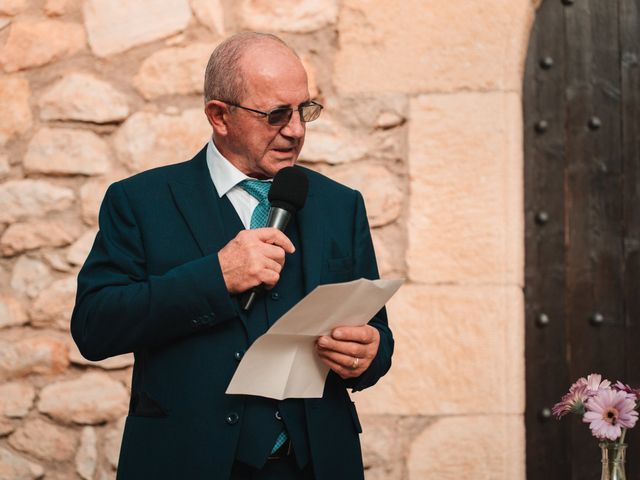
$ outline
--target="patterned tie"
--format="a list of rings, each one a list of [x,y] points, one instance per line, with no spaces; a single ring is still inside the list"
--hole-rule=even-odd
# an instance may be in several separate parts
[[[272,182],[256,180],[245,180],[240,183],[241,187],[251,195],[258,200],[258,204],[253,211],[250,224],[251,229],[264,227],[267,223],[270,206],[268,199],[268,193],[271,186]],[[286,442],[288,437],[284,430],[279,433],[271,452],[273,454]]]
[[[246,191],[259,202],[253,211],[250,223],[250,229],[259,228],[266,226],[270,208],[270,204],[268,200],[268,193],[271,186],[272,182],[256,180],[245,180],[240,183],[240,187]]]

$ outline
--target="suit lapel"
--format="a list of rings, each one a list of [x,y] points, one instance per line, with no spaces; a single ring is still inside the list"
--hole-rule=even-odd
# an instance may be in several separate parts
[[[191,170],[182,178],[169,182],[171,191],[178,209],[182,215],[191,233],[195,239],[203,256],[209,255],[219,251],[231,240],[233,226],[229,225],[224,221],[221,209],[225,207],[224,202],[230,202],[225,198],[218,198],[206,161],[206,146],[192,161]],[[248,332],[245,316],[239,315],[247,336]],[[228,208],[234,208],[229,203]]]
[[[228,232],[222,219],[220,210],[222,201],[217,195],[206,164],[206,147],[193,160],[193,165],[188,175],[170,182],[170,187],[176,204],[198,245],[203,255],[208,255],[218,251],[228,242],[229,238]]]
[[[312,290],[319,284],[324,250],[324,231],[325,225],[319,196],[314,191],[313,186],[310,182],[309,194],[304,207],[298,214],[298,220],[300,228],[300,239],[302,246],[303,273],[305,293],[309,293]]]
[[[169,183],[175,202],[199,247],[203,256],[219,251],[230,239],[229,226],[225,224],[221,212],[223,199],[218,198],[206,163],[206,146],[192,161],[191,167],[186,175]],[[320,197],[315,190],[314,183],[310,177],[309,193],[304,208],[298,212],[297,217],[299,224],[302,249],[303,274],[305,293],[310,293],[320,282],[321,270],[324,251],[325,222]]]

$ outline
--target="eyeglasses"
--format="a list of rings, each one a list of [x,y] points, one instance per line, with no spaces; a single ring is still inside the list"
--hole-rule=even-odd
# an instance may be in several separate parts
[[[267,112],[257,110],[246,107],[231,102],[221,101],[226,104],[259,114],[266,117],[269,125],[278,126],[283,126],[288,124],[292,116],[294,109],[290,107],[279,107]],[[298,105],[297,110],[300,115],[301,122],[310,122],[315,120],[319,117],[323,107],[320,103],[312,101]]]

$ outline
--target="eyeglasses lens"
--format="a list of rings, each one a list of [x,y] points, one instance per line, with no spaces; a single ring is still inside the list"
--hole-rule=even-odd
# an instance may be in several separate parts
[[[279,108],[281,109],[276,109],[268,113],[268,123],[271,125],[277,125],[279,126],[286,125],[289,121],[292,115],[292,109],[288,108]]]
[[[291,118],[293,111],[291,108],[281,108],[271,111],[268,115],[268,124],[273,125],[282,126],[288,124]],[[309,122],[317,119],[321,113],[322,107],[317,104],[310,104],[308,105],[302,105],[299,109],[301,117],[301,121],[305,122]]]
[[[322,108],[319,104],[310,104],[309,105],[305,105],[301,107],[300,111],[301,113],[301,117],[302,121],[307,122],[313,121],[317,119],[320,115]]]

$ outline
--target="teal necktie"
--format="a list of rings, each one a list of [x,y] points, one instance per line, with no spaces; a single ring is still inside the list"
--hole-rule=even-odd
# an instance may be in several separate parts
[[[268,193],[271,186],[272,182],[256,180],[245,180],[240,183],[241,187],[251,195],[258,200],[258,204],[253,211],[250,223],[250,229],[259,228],[266,226],[271,203],[268,200]],[[288,437],[284,429],[277,437],[271,452],[271,454],[275,453],[286,441]]]
[[[271,186],[272,182],[256,180],[245,180],[240,183],[240,187],[246,191],[259,202],[253,211],[250,223],[250,229],[266,227],[271,202],[268,201],[268,193]]]

